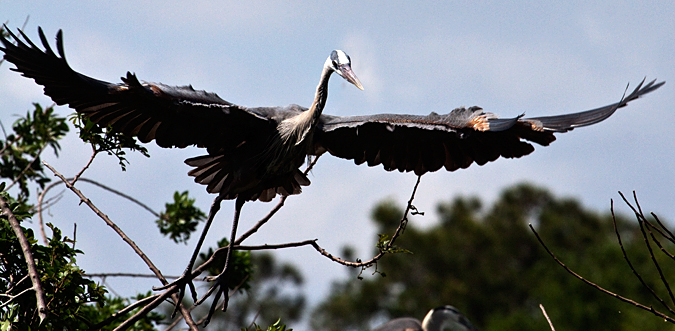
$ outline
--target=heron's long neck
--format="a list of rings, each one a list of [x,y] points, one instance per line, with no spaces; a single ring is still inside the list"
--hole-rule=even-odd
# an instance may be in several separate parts
[[[329,67],[325,65],[322,72],[319,84],[317,88],[314,100],[309,110],[308,111],[311,115],[312,121],[316,121],[316,120],[321,114],[325,106],[328,94],[328,83],[331,75],[333,71]]]
[[[297,145],[304,141],[313,130],[316,125],[325,105],[327,99],[328,83],[332,70],[325,64],[316,93],[315,98],[309,110],[289,119],[282,121],[279,125],[279,132],[283,142],[290,142],[294,145]]]

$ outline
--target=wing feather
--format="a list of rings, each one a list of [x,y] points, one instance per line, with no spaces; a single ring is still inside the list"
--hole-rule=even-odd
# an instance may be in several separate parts
[[[190,86],[172,86],[156,83],[141,83],[134,74],[128,72],[119,85],[95,79],[75,72],[67,63],[63,46],[62,31],[57,32],[56,42],[58,55],[53,51],[42,30],[37,29],[44,51],[34,43],[20,30],[21,39],[8,30],[16,45],[3,37],[0,40],[4,46],[0,48],[5,54],[5,59],[17,66],[12,70],[20,72],[23,76],[31,78],[44,87],[44,92],[59,105],[67,104],[101,126],[111,126],[116,130],[132,136],[136,136],[143,142],[155,140],[160,147],[183,147],[195,145],[215,150],[236,146],[260,130],[270,130],[270,120],[250,109],[235,105],[222,99],[215,94],[197,90]]]
[[[315,136],[315,154],[325,150],[338,157],[354,160],[356,164],[366,163],[370,166],[382,165],[386,171],[398,170],[402,172],[414,171],[418,175],[438,170],[442,167],[449,171],[466,168],[473,163],[481,165],[494,161],[500,157],[509,158],[517,158],[531,153],[534,149],[531,142],[546,146],[555,140],[553,133],[569,131],[577,127],[595,124],[608,118],[619,108],[626,106],[629,102],[657,89],[665,83],[654,80],[648,83],[643,80],[628,96],[624,96],[619,102],[587,111],[555,116],[525,118],[521,115],[513,118],[500,119],[493,114],[484,112],[480,107],[458,108],[445,115],[433,113],[426,116],[388,114],[342,117],[322,115],[320,124]]]

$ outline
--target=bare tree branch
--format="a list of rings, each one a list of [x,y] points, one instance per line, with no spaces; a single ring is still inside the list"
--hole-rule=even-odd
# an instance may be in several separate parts
[[[255,233],[277,213],[283,206],[288,196],[282,196],[279,201],[277,205],[264,217],[260,220],[250,229],[242,235],[236,240],[235,239],[234,245],[239,245],[250,236]],[[320,156],[315,156],[312,160],[308,162],[308,167],[303,171],[304,175],[307,175],[312,169],[318,161]]]
[[[625,261],[626,261],[630,268],[633,273],[636,277],[641,283],[652,295],[654,297],[667,309],[672,312],[670,308],[658,295],[644,280],[634,267],[632,263],[628,257],[621,238],[616,222],[614,211],[613,200],[609,200],[611,201],[611,207],[610,209],[612,214],[615,231],[618,241],[620,247]]]
[[[140,257],[163,284],[167,284],[168,283],[159,270],[138,246],[113,222],[103,213],[85,196],[67,180],[64,176],[59,173],[52,167],[48,163],[43,161],[43,164],[53,172],[58,177],[63,181],[65,185],[79,197],[81,201],[88,206],[109,226],[126,242],[127,242]],[[181,312],[188,323],[191,330],[197,330],[197,327],[186,309],[182,305],[176,295],[173,299],[176,303],[176,304],[181,306]],[[155,303],[154,300],[151,304],[140,311],[129,320],[136,318],[136,320],[140,318],[156,307],[162,301]],[[133,325],[125,322],[115,330],[123,330]],[[168,291],[162,294],[162,300],[168,296],[173,294],[173,291]],[[123,328],[119,328],[123,325],[127,325]],[[147,309],[152,306],[152,309]],[[143,312],[140,316],[139,314]]]
[[[639,213],[639,215],[637,211],[635,214],[637,219],[640,226],[641,233],[648,250],[653,263],[657,269],[660,276],[662,282],[666,288],[668,292],[672,302],[675,303],[675,298],[667,281],[664,276],[661,268],[655,257],[644,228],[645,228],[644,223],[648,221],[645,218],[638,201],[635,191],[633,193],[635,202]],[[626,204],[628,204],[635,212],[635,210],[630,204],[621,192],[618,192]],[[675,314],[672,308],[663,302],[662,302],[665,306],[671,313]],[[653,294],[659,299],[660,299],[656,294],[652,291]]]
[[[19,293],[15,295],[4,294],[0,294],[0,296],[8,297],[9,299],[10,300],[3,302],[5,303],[0,304],[0,308],[3,308],[8,305],[16,299],[20,297],[22,295],[31,291],[33,291],[33,288],[31,287],[25,289]]]
[[[92,163],[98,152],[92,144],[92,150],[93,150],[92,154],[90,158],[83,168],[75,175],[71,182],[71,184],[73,184],[74,186],[75,183],[81,176],[89,167]]]
[[[102,321],[92,326],[91,326],[89,330],[98,330],[102,328],[102,327],[111,323],[118,318],[122,316],[128,312],[136,308],[145,304],[149,301],[154,300],[159,294],[149,296],[133,303],[121,310],[113,314],[109,317]]]
[[[42,146],[36,155],[31,162],[29,162],[27,166],[22,170],[20,174],[13,179],[12,183],[7,186],[5,190],[6,191],[8,190],[20,180],[24,175],[33,165],[39,158],[39,157],[44,150],[48,146],[45,144],[46,145]]]
[[[78,196],[82,202],[86,204],[91,209],[128,244],[145,263],[156,276],[164,283],[167,283],[160,271],[156,268],[152,262],[138,246],[113,222],[102,212],[85,196],[67,180],[64,176],[59,173],[52,167],[48,163],[43,161],[43,164],[53,172],[58,177],[64,182],[66,186]]]
[[[675,236],[660,220],[656,214],[652,212],[651,214],[657,222],[661,228],[662,229],[667,233],[667,235],[660,232],[664,237],[670,241],[675,244]]]
[[[150,274],[128,273],[124,273],[118,272],[120,273],[86,273],[85,275],[89,277],[97,277],[101,278],[114,277],[122,277],[143,278],[157,278],[157,276],[155,275]],[[181,276],[164,276],[164,278],[168,280],[171,279],[177,279]]]
[[[122,197],[136,204],[145,209],[155,216],[159,218],[159,213],[155,211],[143,203],[136,199],[122,192],[116,190],[112,188],[93,180],[83,177],[79,179],[80,181],[92,184]],[[64,184],[63,180],[58,182],[54,182],[45,187],[38,197],[37,210],[39,226],[43,241],[46,243],[48,242],[44,229],[44,220],[42,215],[42,211],[45,204],[43,200],[47,192],[53,188],[58,185]],[[66,180],[72,184],[77,180],[76,178],[67,178]]]
[[[530,222],[529,226],[532,232],[533,232],[540,243],[551,257],[561,266],[569,273],[578,279],[594,288],[619,300],[630,304],[641,309],[648,311],[657,316],[662,318],[671,323],[675,323],[675,319],[667,315],[656,310],[652,307],[648,307],[635,301],[609,291],[598,285],[584,278],[572,270],[568,267],[555,256],[545,244]]]
[[[324,249],[319,246],[315,241],[311,241],[311,245],[322,255],[337,263],[347,266],[357,268],[369,268],[374,264],[391,249],[394,247],[395,240],[402,234],[408,222],[408,215],[411,211],[416,212],[417,209],[412,204],[418,187],[421,180],[421,176],[418,176],[417,181],[414,187],[406,208],[398,226],[390,240],[378,254],[369,260],[364,262],[359,261],[355,262],[350,262],[334,256]]]
[[[7,218],[19,242],[23,252],[24,258],[27,264],[27,267],[30,278],[33,285],[32,288],[35,292],[38,312],[42,324],[47,317],[48,311],[44,292],[40,282],[40,277],[32,254],[31,247],[18,221],[12,212],[6,200],[0,195],[0,209],[2,210],[2,214]]]
[[[550,327],[552,331],[555,331],[555,329],[543,305],[541,304],[539,304],[539,306]]]

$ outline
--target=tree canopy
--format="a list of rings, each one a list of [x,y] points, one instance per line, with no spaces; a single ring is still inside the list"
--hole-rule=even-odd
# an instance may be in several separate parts
[[[604,294],[572,277],[547,254],[528,227],[531,222],[549,248],[564,262],[581,275],[614,292],[658,307],[658,303],[632,274],[625,262],[617,242],[611,214],[592,212],[573,199],[556,197],[546,189],[528,184],[520,184],[504,190],[491,207],[474,197],[457,197],[452,202],[438,204],[439,219],[436,225],[422,230],[415,226],[419,219],[410,222],[396,245],[413,253],[389,255],[378,262],[377,273],[358,282],[352,278],[334,284],[330,296],[313,311],[312,326],[317,330],[366,330],[390,318],[412,316],[421,319],[429,309],[447,304],[457,307],[481,330],[548,330],[549,326],[539,307],[542,303],[556,328],[572,330],[654,330],[675,329],[663,320]],[[628,253],[635,267],[651,286],[659,282],[658,274],[651,263],[637,223],[624,217],[617,217],[617,225]],[[400,219],[403,210],[391,202],[383,202],[374,209],[372,216],[381,233],[390,233]],[[671,261],[662,266],[666,275],[674,275]]]

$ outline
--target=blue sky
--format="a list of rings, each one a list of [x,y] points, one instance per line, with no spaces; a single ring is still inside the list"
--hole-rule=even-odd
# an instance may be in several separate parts
[[[192,84],[195,88],[215,92],[228,101],[249,106],[299,104],[310,105],[323,63],[333,49],[342,49],[352,57],[354,70],[366,89],[362,92],[340,79],[332,79],[325,114],[360,115],[379,113],[446,113],[456,107],[478,105],[503,117],[552,115],[589,109],[619,101],[628,82],[632,87],[645,77],[669,81],[663,88],[623,108],[605,122],[559,135],[555,143],[518,160],[503,160],[451,173],[443,172],[424,175],[415,204],[426,216],[413,218],[414,226],[429,226],[435,219],[435,205],[458,195],[476,195],[491,202],[503,188],[525,180],[549,188],[556,194],[575,198],[603,213],[620,190],[627,194],[636,189],[644,209],[668,219],[675,217],[674,141],[671,130],[675,117],[675,38],[675,5],[672,1],[634,2],[625,1],[511,2],[433,2],[371,1],[363,3],[327,1],[272,2],[176,1],[61,2],[0,0],[0,19],[14,29],[31,16],[25,31],[35,41],[39,24],[50,39],[62,28],[67,59],[75,70],[95,78],[116,82],[128,71],[135,72],[140,79],[174,85]],[[311,175],[312,184],[299,196],[291,197],[279,215],[246,244],[279,243],[317,238],[322,246],[337,254],[344,245],[355,246],[361,259],[369,258],[375,232],[369,221],[370,208],[386,197],[404,205],[417,178],[413,174],[387,173],[380,167],[354,166],[352,162],[324,156]],[[123,173],[111,157],[99,156],[85,176],[126,192],[159,211],[177,190],[188,190],[205,211],[213,198],[189,178],[183,159],[204,153],[196,148],[165,150],[149,144],[151,159],[131,155],[129,170]],[[76,221],[78,246],[87,253],[77,261],[87,272],[147,272],[145,266],[120,239],[67,191],[58,205],[51,207],[46,219],[70,234]],[[196,242],[178,246],[158,235],[152,216],[138,207],[82,182],[80,188],[139,244],[166,274],[180,274]],[[51,104],[35,83],[14,73],[5,62],[0,68],[0,118],[6,126],[33,103]],[[347,271],[307,247],[276,252],[281,259],[300,265],[308,280],[307,291],[312,304],[328,291],[331,280],[347,277]],[[61,172],[72,177],[89,159],[89,149],[71,135],[63,144],[62,158],[44,158]],[[233,204],[225,202],[206,241],[209,245],[229,233]],[[252,202],[244,207],[240,229],[247,229],[274,205]],[[124,295],[146,290],[156,282],[131,282],[127,279],[109,279],[110,287]],[[66,116],[71,110],[61,106],[59,113]],[[630,212],[620,203],[619,211]]]

